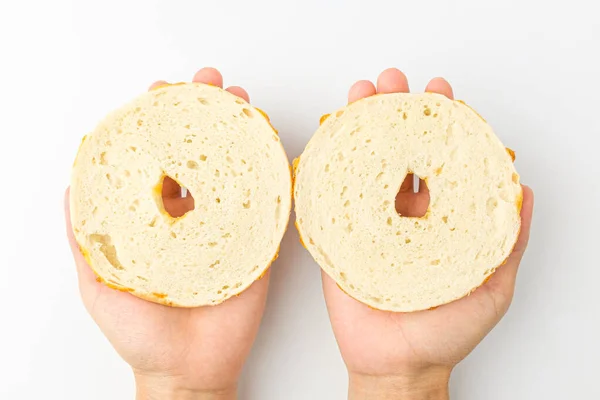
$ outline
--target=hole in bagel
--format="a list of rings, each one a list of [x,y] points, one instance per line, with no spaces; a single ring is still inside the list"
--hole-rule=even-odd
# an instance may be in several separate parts
[[[430,197],[429,190],[425,181],[419,177],[416,177],[413,173],[406,174],[406,176],[396,196],[395,207],[398,214],[402,217],[412,217],[419,218],[425,216],[429,207]],[[416,184],[418,178],[418,187]]]
[[[178,218],[193,210],[195,206],[194,199],[191,193],[170,177],[165,175],[162,180],[161,196],[164,209],[171,217]]]

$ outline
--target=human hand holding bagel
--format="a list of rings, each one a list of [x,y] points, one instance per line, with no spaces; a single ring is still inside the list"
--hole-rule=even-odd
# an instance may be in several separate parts
[[[398,313],[375,310],[345,294],[327,274],[323,273],[323,288],[333,329],[350,376],[349,397],[353,399],[374,398],[447,398],[448,380],[453,367],[470,353],[504,315],[511,302],[518,267],[527,245],[533,206],[533,192],[523,185],[523,201],[521,211],[521,233],[513,251],[506,263],[493,274],[490,280],[467,297],[431,310],[409,313]],[[75,241],[71,227],[67,195],[66,200],[67,229],[78,272],[81,294],[86,308],[120,355],[131,365],[136,377],[139,398],[189,398],[224,399],[235,398],[239,374],[256,335],[265,304],[269,277],[268,272],[238,297],[233,297],[215,307],[171,308],[145,301],[123,292],[113,290],[98,282]],[[348,101],[353,102],[376,94],[408,92],[408,82],[403,73],[396,69],[388,69],[380,75],[376,85],[368,81],[358,81],[350,90]],[[180,196],[180,187],[174,180],[166,178],[163,187],[164,208],[174,216],[182,215],[193,208],[193,198]],[[396,198],[396,208],[410,214],[426,210],[429,197],[426,186],[422,185],[419,193],[412,193],[413,185],[405,184]],[[223,87],[223,79],[217,70],[205,67],[195,75],[193,81]],[[453,100],[453,88],[444,80],[438,77],[428,84],[426,91],[441,94]],[[229,87],[227,91],[247,101],[249,96],[241,87]],[[166,84],[160,81],[152,85],[151,89]]]
[[[82,255],[73,235],[69,211],[69,195],[64,197],[68,237],[77,268],[81,296],[87,310],[119,354],[133,369],[139,399],[236,399],[237,383],[242,367],[256,336],[265,305],[269,280],[269,272],[240,295],[216,306],[192,308],[172,308],[146,301],[127,293],[111,289],[98,281],[96,276]],[[179,185],[171,179],[165,179],[163,186],[163,199],[165,209],[174,216],[179,216],[192,209],[191,196],[181,197]],[[220,73],[212,68],[203,68],[195,74],[192,81],[223,87],[223,79]],[[232,86],[225,90],[249,102],[249,96],[242,87]],[[164,85],[164,80],[153,84],[150,89]]]
[[[341,352],[349,372],[351,399],[373,398],[382,399],[402,399],[448,398],[448,380],[453,367],[468,355],[501,319],[509,308],[513,295],[518,268],[528,243],[533,207],[533,191],[528,187],[523,185],[522,222],[520,236],[506,264],[499,267],[488,282],[466,297],[431,310],[409,313],[394,313],[373,309],[345,294],[326,273],[322,273],[324,293],[333,329]],[[369,96],[382,93],[409,92],[408,78],[400,71],[393,68],[383,71],[379,76],[376,85],[369,81],[359,81],[350,88],[348,99],[350,103]],[[419,193],[413,193],[412,180],[402,187],[397,199],[396,208],[405,209],[408,214],[425,214],[429,200],[426,186],[421,185]],[[434,78],[426,87],[426,92],[438,93],[453,99],[453,90],[449,83],[442,78]]]

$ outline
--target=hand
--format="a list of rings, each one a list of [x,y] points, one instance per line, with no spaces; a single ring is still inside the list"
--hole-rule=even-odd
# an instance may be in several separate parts
[[[353,299],[340,290],[328,275],[322,273],[324,293],[333,329],[343,357],[349,371],[351,399],[444,399],[448,397],[448,382],[451,371],[455,365],[468,355],[499,321],[507,311],[512,299],[518,267],[528,242],[533,208],[533,191],[523,185],[522,225],[520,235],[513,252],[505,264],[494,273],[490,280],[467,297],[432,310],[412,313],[394,313],[375,310]],[[407,77],[397,69],[388,69],[379,76],[376,86],[368,81],[359,81],[349,90],[349,102],[380,93],[409,92]],[[425,186],[421,185],[419,194],[412,194],[412,183],[404,184],[397,200],[396,208],[404,208],[404,215],[423,215],[430,197]],[[443,78],[435,78],[427,86],[426,91],[439,93],[453,99],[452,87]]]
[[[69,217],[69,197],[67,192],[65,199],[65,209],[68,237],[77,267],[80,291],[85,307],[119,354],[134,370],[139,399],[233,399],[236,395],[236,386],[242,367],[257,333],[266,300],[269,278],[269,272],[239,296],[232,298],[217,306],[195,308],[189,309],[168,307],[142,300],[130,294],[111,289],[96,281],[96,277],[84,259],[74,238]],[[171,215],[182,215],[191,208],[191,197],[181,198],[178,184],[172,181],[164,184],[163,192],[165,207]],[[213,68],[204,68],[195,75],[193,81],[207,83],[222,87],[223,81],[221,74]],[[231,87],[226,90],[248,101],[249,97],[245,90],[239,87]],[[166,83],[161,81],[152,85],[151,89]]]

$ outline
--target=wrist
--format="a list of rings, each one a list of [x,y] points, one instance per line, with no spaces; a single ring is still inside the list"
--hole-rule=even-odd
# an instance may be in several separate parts
[[[349,400],[449,400],[449,381],[451,369],[447,368],[432,368],[430,369],[399,375],[372,375],[353,372],[349,372]]]
[[[134,373],[136,386],[136,400],[235,400],[237,391],[236,386],[221,388],[211,388],[205,389],[191,385],[184,379],[180,377],[159,375],[151,375]]]

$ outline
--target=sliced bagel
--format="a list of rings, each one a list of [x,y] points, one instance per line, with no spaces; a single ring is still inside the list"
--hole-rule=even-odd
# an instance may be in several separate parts
[[[487,123],[475,112],[463,103],[437,94],[410,94],[399,93],[373,96],[348,105],[324,119],[295,166],[295,183],[294,187],[296,222],[303,243],[321,268],[350,296],[376,309],[405,312],[429,309],[461,298],[480,286],[510,255],[519,233],[522,190],[510,155]],[[411,172],[423,179],[430,191],[430,203],[426,214],[419,218],[399,215],[395,207],[395,199],[404,180]]]
[[[242,292],[263,275],[277,254],[289,217],[291,206],[291,180],[289,164],[279,138],[262,112],[227,91],[209,85],[190,83],[162,87],[144,94],[111,114],[83,141],[73,166],[70,197],[72,227],[77,241],[91,268],[109,286],[158,303],[184,307],[214,305]],[[164,207],[162,190],[167,176],[189,191],[193,198],[194,208],[179,217],[171,216]]]

